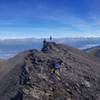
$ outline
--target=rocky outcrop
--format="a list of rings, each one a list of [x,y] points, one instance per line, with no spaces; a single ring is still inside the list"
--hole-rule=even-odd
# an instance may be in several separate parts
[[[35,50],[30,50],[26,52],[21,53],[15,57],[9,60],[10,64],[10,71],[6,74],[4,76],[0,84],[0,96],[1,96],[0,100],[100,100],[100,68],[99,59],[97,59],[90,57],[86,54],[79,50],[71,47],[51,42],[46,42],[41,51]],[[57,69],[54,73],[53,69],[52,62],[59,59],[63,61],[63,62],[60,69]],[[11,65],[12,62],[16,62],[15,64]]]

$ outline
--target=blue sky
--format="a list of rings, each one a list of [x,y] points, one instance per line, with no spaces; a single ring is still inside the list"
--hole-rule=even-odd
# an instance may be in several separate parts
[[[96,37],[100,36],[100,0],[0,0],[0,38],[17,38],[34,37],[38,38],[49,37],[49,35],[53,35],[52,36],[57,38],[64,37]]]

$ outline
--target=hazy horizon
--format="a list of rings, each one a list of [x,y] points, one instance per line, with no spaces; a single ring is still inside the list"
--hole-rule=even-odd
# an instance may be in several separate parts
[[[43,38],[49,39],[49,35],[48,37],[12,37],[0,38],[0,40],[4,40],[15,39],[45,39]],[[53,39],[60,39],[73,38],[100,38],[99,36],[95,37],[97,36],[92,36],[84,37],[86,36],[82,37],[53,37]]]

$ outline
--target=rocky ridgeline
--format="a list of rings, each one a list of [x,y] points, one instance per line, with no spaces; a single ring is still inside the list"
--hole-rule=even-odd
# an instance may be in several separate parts
[[[25,61],[19,61],[21,62],[14,65],[16,65],[10,72],[11,75],[7,75],[9,76],[7,80],[9,81],[9,87],[11,83],[12,85],[2,98],[4,98],[1,100],[100,100],[100,69],[99,60],[97,61],[96,59],[92,58],[91,58],[86,54],[79,50],[71,47],[51,42],[46,42],[43,47],[41,51],[36,50],[32,50],[28,51],[27,55],[24,55],[23,60]],[[61,59],[63,61],[63,65],[62,63],[60,70],[56,70],[55,74],[52,70],[53,70],[52,62],[57,59]],[[17,60],[19,55],[12,59]],[[12,79],[11,78],[12,74],[13,76],[14,75]]]

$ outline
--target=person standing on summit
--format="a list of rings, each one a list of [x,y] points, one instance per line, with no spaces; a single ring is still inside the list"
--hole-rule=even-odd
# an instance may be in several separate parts
[[[52,36],[50,36],[50,42],[52,40]]]

